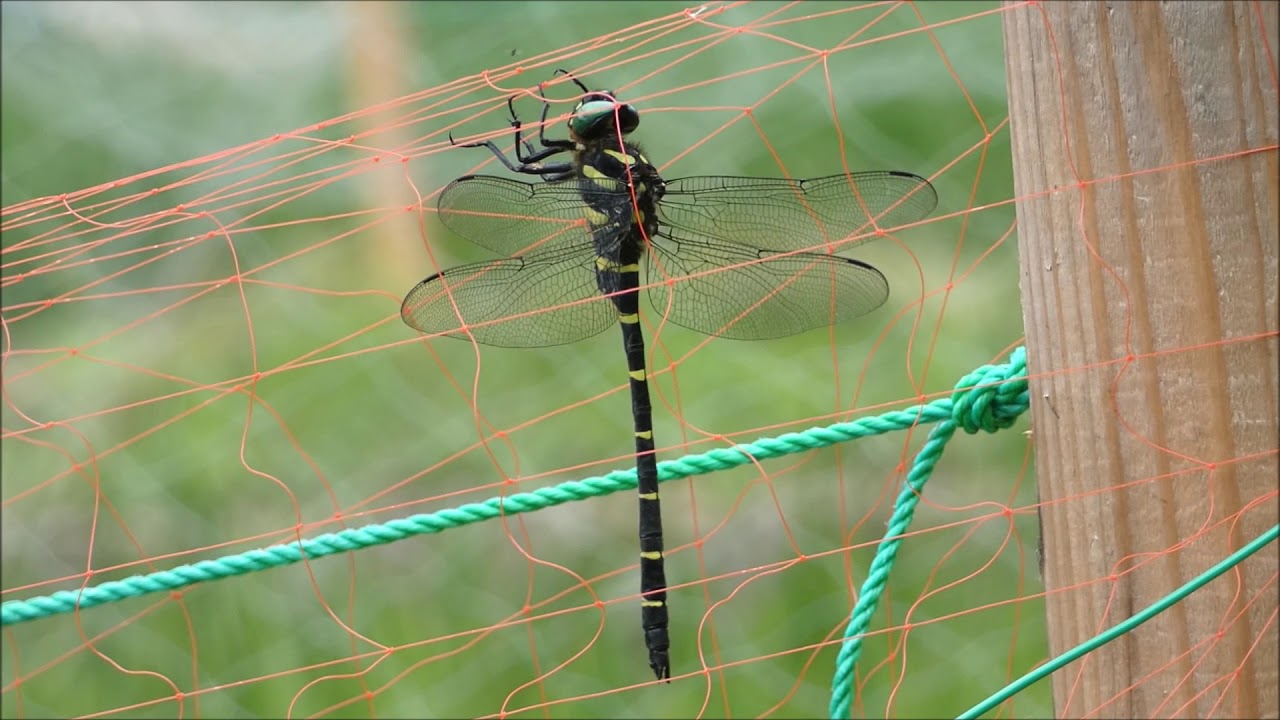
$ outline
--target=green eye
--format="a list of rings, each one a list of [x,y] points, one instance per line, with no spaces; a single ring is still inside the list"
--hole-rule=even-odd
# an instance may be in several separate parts
[[[621,104],[608,99],[594,99],[605,97],[600,95],[593,95],[579,103],[569,121],[570,130],[579,137],[585,139],[596,139],[619,130],[625,135],[633,131],[639,125],[639,116],[634,107],[628,104]],[[615,116],[618,120],[615,128]]]

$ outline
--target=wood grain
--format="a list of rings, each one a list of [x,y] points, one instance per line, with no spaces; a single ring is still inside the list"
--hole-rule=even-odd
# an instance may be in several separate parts
[[[1004,22],[1020,246],[1020,269],[1033,405],[1033,428],[1042,511],[1051,649],[1056,655],[1138,612],[1273,526],[1277,521],[1278,331],[1277,10],[1276,2],[1052,2],[1005,5]],[[1277,717],[1277,549],[1274,545],[1131,634],[1061,671],[1053,678],[1058,717]]]

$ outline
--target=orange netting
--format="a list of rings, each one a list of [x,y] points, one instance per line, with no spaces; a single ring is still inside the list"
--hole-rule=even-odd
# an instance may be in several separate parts
[[[543,54],[513,37],[552,26],[549,6],[501,5],[467,16],[466,28],[513,24],[481,42],[443,19],[444,5],[357,8],[351,44],[404,58],[431,51],[394,30],[400,21],[438,22],[451,55],[468,52],[466,76],[262,139],[210,153],[199,137],[184,160],[117,178],[84,175],[88,188],[26,198],[7,193],[3,210],[3,591],[6,602],[50,594],[633,467],[629,389],[615,331],[569,346],[509,351],[415,333],[400,321],[400,301],[413,284],[441,268],[494,257],[446,232],[433,214],[439,189],[463,173],[507,174],[487,152],[450,144],[489,139],[509,150],[508,96],[529,128],[537,128],[537,85],[561,67],[637,106],[643,120],[635,134],[664,175],[812,176],[887,168],[927,176],[941,199],[932,217],[848,253],[884,272],[893,291],[885,308],[860,322],[762,344],[717,340],[645,318],[658,454],[662,460],[943,399],[962,375],[1023,345],[1012,175],[1001,14],[1039,13],[1032,5],[731,3],[668,13],[655,4],[620,4],[606,34],[557,35]],[[889,513],[928,429],[914,429],[663,485],[674,682],[651,681],[639,626],[634,493],[621,493],[347,554],[95,607],[5,628],[3,714],[7,717],[344,716],[812,716],[826,712],[838,643]],[[1048,657],[1029,423],[955,443],[924,496],[856,672],[853,713],[867,716],[959,714]],[[546,85],[552,106],[547,134],[560,138],[578,92],[565,77]],[[1001,715],[1047,716],[1054,708],[1044,682],[1004,706]],[[1115,378],[1105,367],[1080,365],[1104,393]],[[1261,318],[1252,341],[1276,344],[1275,321]],[[387,83],[353,59],[354,85]],[[1176,563],[1180,539],[1167,538],[1167,558]]]

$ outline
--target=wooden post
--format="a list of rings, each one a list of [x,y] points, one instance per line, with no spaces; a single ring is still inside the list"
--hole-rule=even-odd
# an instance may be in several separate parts
[[[1007,5],[1004,20],[1024,313],[1031,383],[1051,650],[1055,655],[1132,616],[1277,523],[1278,351],[1277,13],[1280,3],[1260,2],[1053,2]],[[1057,673],[1052,684],[1058,717],[1278,717],[1277,693],[1277,548],[1274,544],[1133,633]]]

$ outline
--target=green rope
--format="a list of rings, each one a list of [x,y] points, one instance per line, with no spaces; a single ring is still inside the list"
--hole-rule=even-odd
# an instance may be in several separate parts
[[[972,434],[982,430],[993,432],[1009,427],[1029,406],[1025,347],[1020,347],[1011,354],[1009,363],[997,366],[984,366],[966,376],[958,383],[951,399],[952,414],[937,425],[916,457],[883,538],[880,543],[854,608],[837,657],[829,714],[832,719],[851,718],[854,668],[860,656],[862,641],[886,584],[904,533],[909,525],[922,492],[945,446],[959,427]]]
[[[859,594],[837,658],[829,715],[838,719],[849,718],[852,708],[853,670],[862,650],[862,640],[885,588],[891,568],[924,486],[957,428],[971,434],[1008,428],[1029,407],[1025,348],[1017,348],[1007,364],[981,367],[958,382],[952,397],[885,414],[712,450],[657,464],[660,482],[685,478],[930,423],[938,423],[917,456]],[[418,535],[428,535],[479,522],[636,488],[635,468],[493,499],[319,536],[148,574],[0,605],[0,625],[7,626],[149,594],[388,543]],[[1132,618],[1020,678],[961,717],[976,717],[1067,663],[1143,623],[1278,537],[1279,525],[1180,589]]]
[[[147,574],[32,598],[5,602],[0,607],[0,626],[7,626],[157,592],[170,591],[195,584],[245,574],[401,540],[418,535],[428,535],[492,519],[525,513],[636,488],[635,468],[525,492],[496,497],[481,502],[318,536]],[[664,482],[729,469],[764,460],[826,447],[863,437],[873,436],[951,417],[953,400],[941,399],[932,403],[852,421],[713,450],[658,463],[659,481]]]
[[[833,718],[848,712],[853,666],[860,652],[862,635],[886,582],[899,542],[898,537],[909,523],[920,492],[947,441],[959,426],[971,434],[981,430],[992,432],[1009,426],[1028,407],[1024,348],[1018,348],[1005,365],[983,367],[962,379],[952,397],[870,417],[712,450],[657,464],[660,483],[699,475],[939,421],[918,457],[865,583],[839,655],[831,707]],[[0,605],[0,625],[7,626],[149,594],[388,543],[419,535],[428,535],[479,522],[635,489],[636,477],[634,468],[527,492],[518,493],[438,511],[347,530],[151,573]]]

